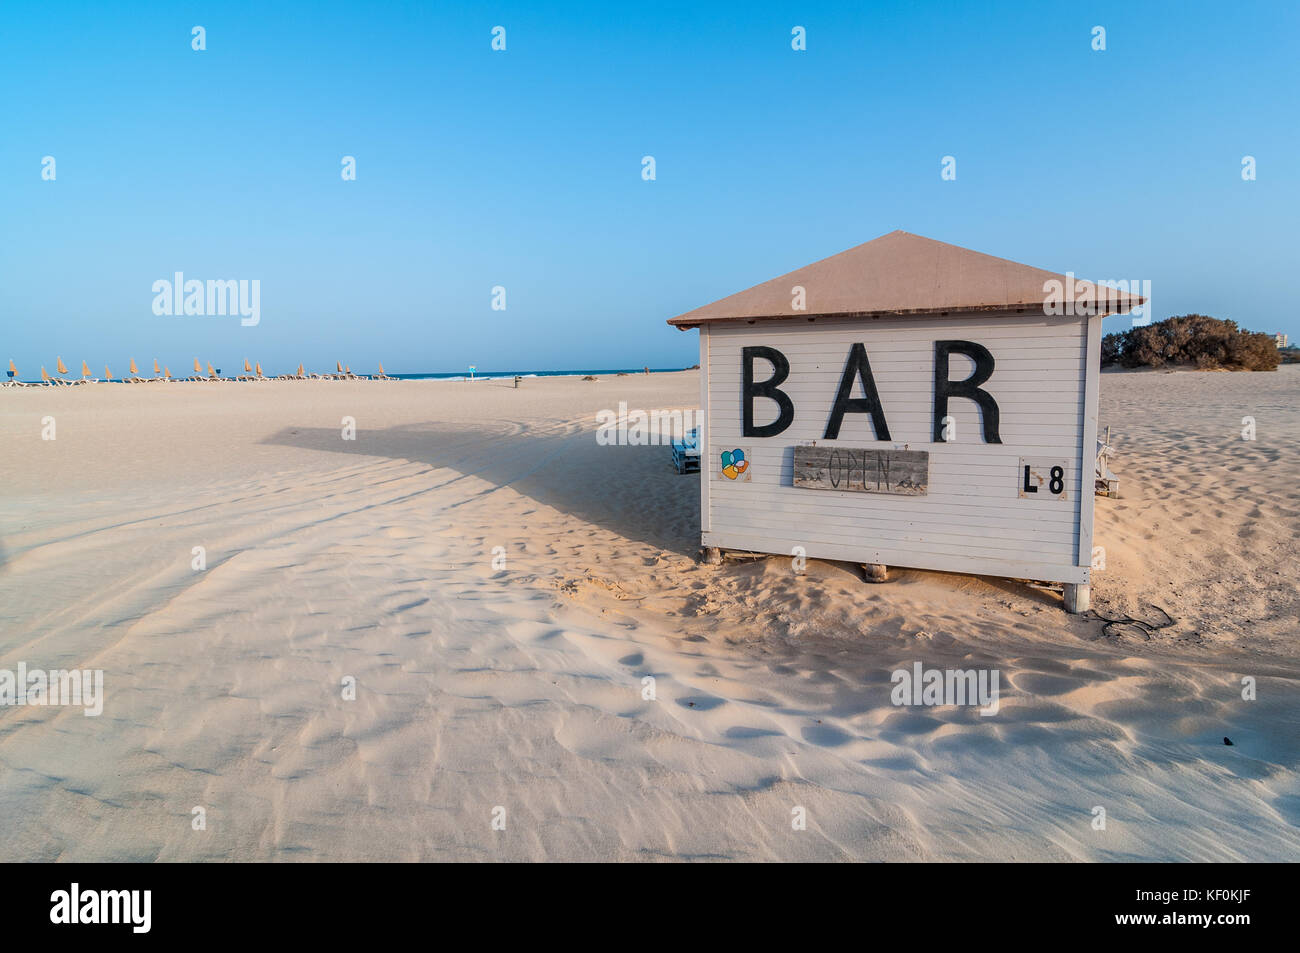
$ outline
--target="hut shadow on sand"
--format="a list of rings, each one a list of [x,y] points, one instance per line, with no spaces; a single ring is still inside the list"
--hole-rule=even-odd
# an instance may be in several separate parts
[[[693,558],[699,551],[699,474],[677,475],[668,446],[599,446],[594,431],[574,426],[537,430],[502,421],[473,426],[441,423],[374,430],[359,426],[354,440],[342,440],[339,428],[289,427],[271,436],[264,443],[320,452],[407,461],[447,471],[431,479],[431,485],[448,486],[458,480],[467,480],[462,506],[507,487],[528,498],[631,540]]]
[[[500,421],[495,428],[491,425],[472,426],[437,423],[374,430],[360,427],[353,441],[342,440],[339,428],[289,427],[268,438],[264,443],[318,452],[405,461],[444,471],[431,477],[430,486],[449,486],[467,477],[486,484],[466,483],[465,497],[454,505],[465,505],[507,487],[528,498],[627,539],[690,558],[699,556],[699,473],[679,475],[672,465],[668,446],[599,446],[592,430],[571,429],[536,431]],[[1059,606],[1059,597],[1021,581],[912,570],[891,570],[891,583],[952,576],[954,588],[973,583],[1045,605]]]

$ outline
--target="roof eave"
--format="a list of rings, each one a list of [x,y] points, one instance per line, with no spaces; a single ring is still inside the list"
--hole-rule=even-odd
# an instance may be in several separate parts
[[[716,315],[692,317],[690,313],[667,320],[668,324],[684,331],[708,324],[727,322],[754,323],[758,321],[804,318],[809,321],[831,318],[870,318],[974,315],[1001,312],[1023,313],[1029,311],[1044,311],[1044,304],[1040,301],[952,307],[852,312],[804,313],[787,312],[778,314],[746,315]],[[1049,317],[1090,316],[1104,317],[1124,313],[1146,303],[1146,299],[1138,297],[1120,307],[1118,302],[1108,302],[1106,307],[1097,307],[1095,315],[1068,315],[1064,316],[1044,315]]]

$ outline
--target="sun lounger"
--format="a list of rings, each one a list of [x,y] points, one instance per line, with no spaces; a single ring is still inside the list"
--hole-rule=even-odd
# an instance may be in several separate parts
[[[19,380],[17,376],[18,372],[14,363],[11,358],[9,365],[7,375],[8,379],[5,382],[3,386],[10,387],[23,387],[30,386],[25,382]]]
[[[1105,439],[1098,439],[1096,446],[1095,471],[1095,495],[1117,498],[1119,494],[1119,482],[1117,476],[1108,468],[1108,459],[1114,455],[1114,450],[1109,444],[1109,428],[1108,426]]]
[[[135,384],[149,382],[150,378],[144,378],[140,376],[138,368],[132,357],[129,362],[129,372],[130,376],[126,378],[126,382]]]
[[[700,459],[698,427],[689,431],[682,437],[673,439],[671,446],[673,464],[679,474],[690,472],[698,472],[700,468]]]
[[[68,369],[59,356],[56,360],[56,368],[60,377],[57,379],[60,384],[67,386],[73,386],[83,383],[87,381],[73,379],[73,381],[61,376],[69,373]]]

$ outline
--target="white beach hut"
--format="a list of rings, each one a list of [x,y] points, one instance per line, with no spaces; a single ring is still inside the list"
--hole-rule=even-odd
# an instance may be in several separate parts
[[[1143,298],[914,235],[898,231],[669,320],[672,326],[700,331],[702,544],[711,560],[729,550],[852,561],[863,564],[870,578],[883,579],[888,565],[1063,583],[1067,610],[1087,610],[1093,547],[1093,503],[1101,320],[1104,315],[1132,310]]]

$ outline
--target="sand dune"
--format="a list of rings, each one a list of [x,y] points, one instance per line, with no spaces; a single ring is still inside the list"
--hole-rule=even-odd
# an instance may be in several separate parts
[[[59,708],[0,707],[0,860],[580,860],[584,859],[909,860],[1293,860],[1300,856],[1300,622],[1300,454],[1300,371],[1286,366],[1275,374],[1105,374],[1101,425],[1111,425],[1123,498],[1098,501],[1097,540],[1108,556],[1092,592],[1100,613],[1175,622],[1154,631],[1064,615],[1059,595],[1018,582],[899,570],[888,585],[866,585],[854,566],[812,561],[801,575],[783,558],[705,566],[698,558],[698,477],[675,474],[662,447],[598,447],[594,416],[602,407],[695,408],[697,373],[509,382],[332,382],[29,389],[0,395],[0,667],[103,668],[107,698],[101,718]],[[969,708],[898,708],[890,703],[890,671],[913,664],[998,668],[1003,702],[992,718]],[[1258,679],[1258,700],[1241,700],[1241,677]],[[56,417],[57,440],[40,439],[43,416]],[[1256,418],[1257,440],[1241,440],[1242,416]],[[356,441],[341,439],[343,417],[356,418]],[[807,830],[791,830],[794,807],[806,809]],[[1092,828],[1094,806],[1106,808],[1106,830]],[[356,700],[341,697],[344,677],[356,678]],[[205,808],[206,830],[192,829],[193,808]],[[206,570],[192,569],[195,546],[205,547]],[[505,808],[505,830],[491,829],[495,808]]]

